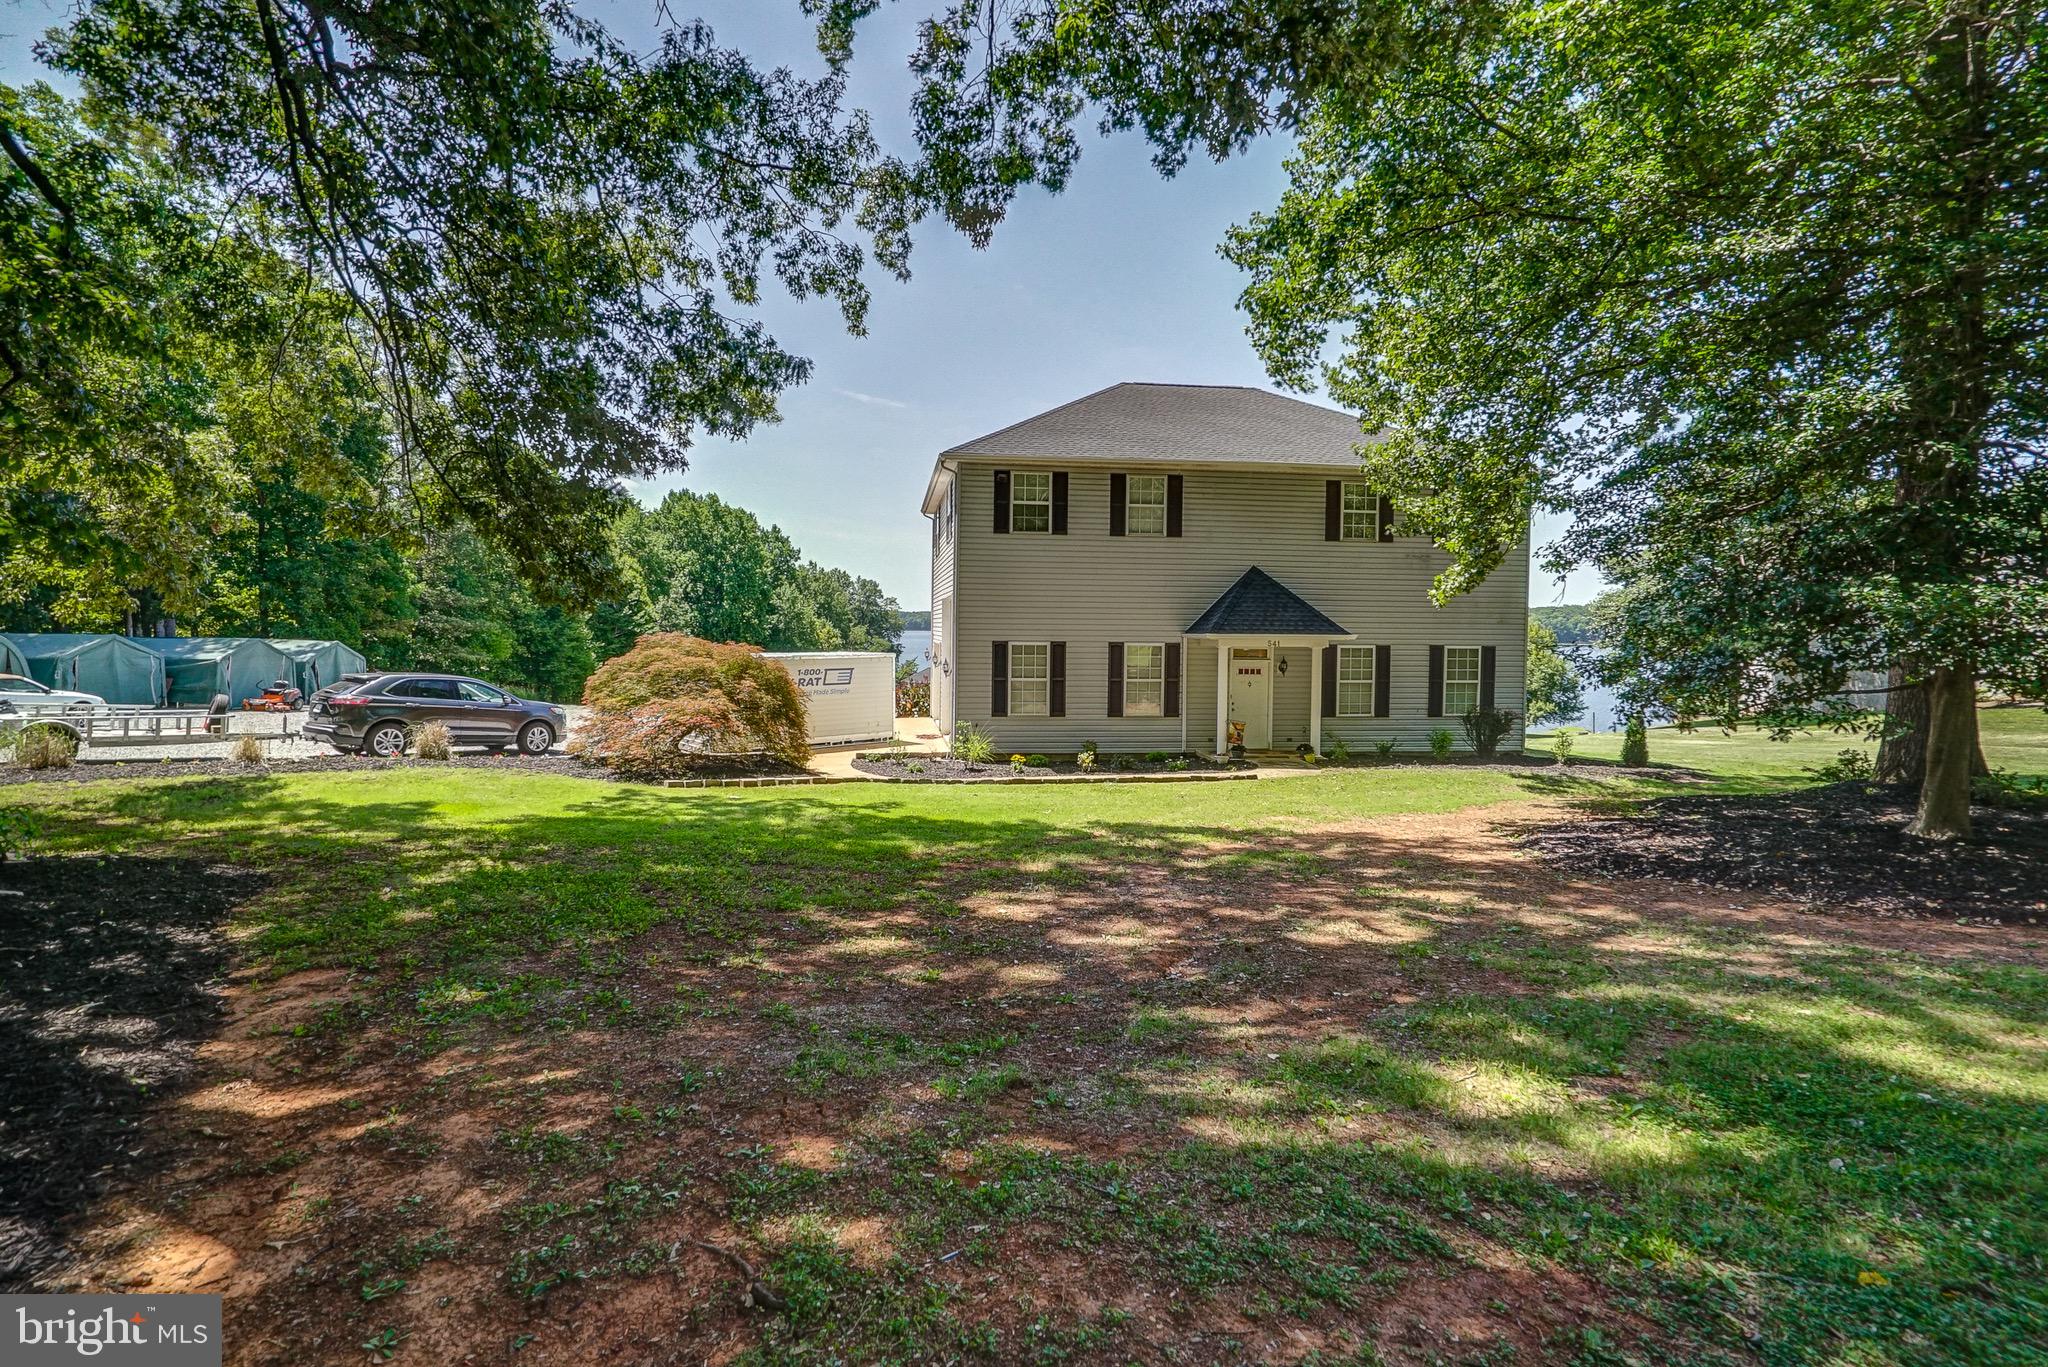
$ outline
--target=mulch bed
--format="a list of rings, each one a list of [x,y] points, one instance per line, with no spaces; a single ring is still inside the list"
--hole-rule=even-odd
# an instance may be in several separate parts
[[[556,753],[544,756],[461,754],[444,761],[409,759],[389,760],[340,754],[251,765],[227,759],[162,760],[158,759],[75,763],[64,769],[29,770],[19,765],[0,766],[0,785],[19,782],[87,782],[110,779],[208,777],[255,777],[317,772],[410,769],[479,768],[533,775],[552,775],[611,781],[613,774],[602,768],[589,766],[569,755]]]
[[[232,908],[255,892],[261,878],[244,870],[185,860],[133,858],[52,858],[0,864],[0,1290],[22,1290],[62,1255],[65,1226],[103,1196],[146,1181],[156,1165],[140,1128],[144,1113],[189,1080],[197,1047],[219,1030],[230,949],[223,927]]]
[[[974,766],[946,755],[931,753],[908,753],[900,758],[876,759],[858,756],[851,763],[857,771],[881,777],[973,782],[1017,777],[1007,759]],[[1206,757],[1191,758],[1183,765],[1128,756],[1121,764],[1107,760],[1098,763],[1092,770],[1084,770],[1070,759],[1022,769],[1023,776],[1079,775],[1085,773],[1107,778],[1123,773],[1213,772],[1254,767],[1249,761],[1233,761],[1220,764]]]
[[[2013,923],[2048,922],[2048,807],[1975,808],[1973,838],[1965,842],[1927,842],[1904,834],[1914,809],[1910,791],[1851,782],[1769,796],[1679,797],[1648,802],[1636,816],[1585,819],[1533,833],[1527,843],[1565,868],[1620,877],[1659,878],[1764,893],[1831,910],[1851,910],[1875,915],[1963,917]]]

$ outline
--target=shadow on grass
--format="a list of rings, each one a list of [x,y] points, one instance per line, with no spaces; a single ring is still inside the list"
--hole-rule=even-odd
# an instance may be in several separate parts
[[[0,1164],[0,1288],[24,1288],[61,1253],[65,1225],[118,1185],[149,1180],[156,1168],[143,1155],[141,1121],[152,1104],[177,1093],[194,1072],[194,1050],[216,1032],[222,1012],[220,993],[231,958],[224,930],[233,908],[257,890],[258,875],[181,859],[122,857],[38,860],[0,865],[0,938]]]
[[[363,1250],[441,1240],[495,1273],[487,1310],[523,1297],[559,1352],[597,1354],[620,1346],[574,1337],[621,1288],[668,1283],[678,1236],[749,1240],[771,1258],[796,1310],[769,1325],[704,1314],[690,1331],[755,1340],[766,1355],[946,1356],[987,1328],[999,1360],[1042,1349],[1011,1308],[1029,1289],[1079,1356],[1114,1357],[1144,1342],[1089,1315],[1211,1296],[1323,1332],[1396,1333],[1404,1268],[1454,1265],[1453,1244],[1535,1272],[1483,1283],[1510,1310],[1474,1319],[1530,1357],[1547,1356],[1594,1320],[1688,1360],[1756,1351],[1727,1306],[1778,1355],[1800,1360],[1921,1335],[1926,1360],[1990,1359],[2025,1342],[2036,1311],[2016,1251],[2040,1246],[2045,1124],[2036,1087],[2048,988],[2038,968],[1883,954],[1810,918],[1753,914],[1727,921],[1538,866],[1469,829],[1424,842],[1361,829],[1254,829],[1180,819],[1098,820],[1064,796],[1048,817],[1021,801],[819,801],[808,795],[676,796],[613,788],[462,812],[360,789],[347,801],[253,780],[133,789],[51,825],[56,840],[182,841],[264,865],[274,882],[243,914],[253,950],[278,970],[346,964],[362,983],[357,1015],[282,1041],[254,1085],[280,1099],[308,1087],[347,1104],[279,1106],[298,1128],[252,1132],[249,1144],[308,1152],[293,1188],[350,1203],[320,1216],[324,1255],[266,1256],[268,1229],[202,1229],[243,1252],[243,1324],[274,1323],[313,1296],[338,1324],[406,1323],[452,1358],[497,1342],[420,1298],[369,1307]],[[1085,1288],[1052,1273],[1079,1254],[1105,1273]],[[1617,1308],[1630,1295],[1670,1308],[1655,1327]],[[200,1106],[183,1121],[219,1129],[247,1120]],[[1565,1291],[1598,1310],[1582,1323],[1555,1314]],[[485,1203],[443,1201],[448,1191],[504,1193]],[[1883,1263],[1882,1297],[1857,1275]]]

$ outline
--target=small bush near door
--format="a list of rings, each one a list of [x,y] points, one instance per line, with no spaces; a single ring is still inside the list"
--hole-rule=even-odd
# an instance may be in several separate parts
[[[1455,735],[1447,728],[1438,728],[1430,733],[1429,744],[1433,756],[1438,759],[1446,759],[1451,755],[1455,742]]]
[[[1512,731],[1518,715],[1508,710],[1475,708],[1466,712],[1461,719],[1461,724],[1473,752],[1483,758],[1491,758],[1497,755],[1500,744]]]

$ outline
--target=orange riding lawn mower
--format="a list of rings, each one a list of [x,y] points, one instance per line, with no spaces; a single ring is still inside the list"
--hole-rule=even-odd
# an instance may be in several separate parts
[[[301,690],[284,680],[277,680],[268,685],[259,696],[245,699],[242,705],[246,711],[285,713],[296,711],[304,706],[304,696]]]

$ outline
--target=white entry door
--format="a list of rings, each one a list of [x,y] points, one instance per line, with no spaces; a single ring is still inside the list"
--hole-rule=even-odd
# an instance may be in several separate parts
[[[1269,648],[1231,648],[1231,670],[1228,717],[1233,742],[1243,744],[1248,751],[1270,749],[1270,701],[1272,654]],[[1242,741],[1236,741],[1241,726]]]

